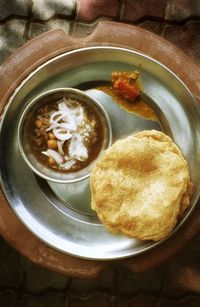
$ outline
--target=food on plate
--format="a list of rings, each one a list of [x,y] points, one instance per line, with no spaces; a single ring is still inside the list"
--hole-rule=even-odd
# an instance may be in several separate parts
[[[121,97],[128,101],[133,103],[137,101],[137,100],[140,96],[140,88],[138,83],[137,85],[137,81],[139,77],[139,73],[138,71],[130,72],[120,72],[114,71],[112,74],[112,87],[113,91]]]
[[[96,111],[83,103],[74,99],[63,97],[63,99],[50,101],[45,103],[36,110],[29,124],[30,135],[31,135],[30,141],[33,152],[39,161],[56,171],[65,172],[71,172],[78,171],[86,166],[97,157],[101,149],[103,142],[103,127]]]
[[[106,150],[101,158],[94,167],[90,178],[91,196],[91,206],[96,212],[100,220],[108,230],[114,233],[121,233],[140,240],[152,240],[157,241],[166,238],[174,228],[178,220],[189,205],[192,193],[192,186],[188,167],[187,163],[180,150],[170,137],[163,133],[155,130],[144,130],[117,141],[108,149]]]
[[[141,99],[141,92],[142,86],[140,78],[140,73],[137,71],[113,71],[111,76],[111,80],[110,84],[102,85],[97,88],[102,91],[111,96],[116,103],[125,110],[132,113],[142,116],[144,118],[152,120],[158,120],[157,116],[153,109]]]

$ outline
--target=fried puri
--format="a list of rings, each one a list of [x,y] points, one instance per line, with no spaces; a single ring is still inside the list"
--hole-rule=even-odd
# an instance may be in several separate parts
[[[146,130],[137,133],[115,142],[104,154],[94,167],[90,178],[91,196],[91,205],[93,210],[95,210],[100,220],[108,230],[114,233],[121,233],[140,240],[152,240],[156,241],[166,238],[174,228],[179,218],[190,204],[191,192],[191,187],[189,171],[187,163],[177,145],[173,142],[171,138],[161,132],[153,130]]]

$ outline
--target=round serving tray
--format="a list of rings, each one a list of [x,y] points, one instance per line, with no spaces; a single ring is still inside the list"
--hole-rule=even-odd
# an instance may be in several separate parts
[[[194,208],[200,192],[200,176],[198,170],[200,165],[199,156],[200,128],[198,107],[194,97],[178,77],[162,64],[143,53],[124,48],[116,47],[95,46],[78,49],[64,53],[51,59],[32,72],[18,87],[10,99],[2,118],[0,134],[0,162],[2,187],[10,205],[22,222],[39,238],[54,248],[77,257],[100,260],[117,259],[135,255],[146,251],[161,243],[134,240],[124,236],[109,234],[90,208],[90,192],[88,179],[72,184],[60,184],[45,181],[34,175],[22,159],[17,142],[17,127],[21,114],[28,103],[39,94],[47,90],[60,87],[72,87],[81,89],[99,101],[105,108],[111,121],[113,136],[113,141],[139,130],[150,129],[162,130],[173,138],[181,149],[188,162],[195,191],[190,207],[174,231],[176,231],[188,217]],[[113,101],[112,97],[99,90],[98,87],[110,80],[112,71],[117,70],[133,70],[140,69],[145,101],[153,107],[157,113],[159,121],[148,120],[124,110]]]

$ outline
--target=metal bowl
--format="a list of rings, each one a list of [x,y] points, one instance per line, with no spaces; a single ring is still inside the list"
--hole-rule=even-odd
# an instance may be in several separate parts
[[[105,149],[109,147],[112,141],[112,134],[110,121],[106,111],[98,101],[92,98],[82,91],[77,89],[71,88],[59,88],[47,91],[39,95],[28,104],[24,110],[19,121],[18,130],[18,140],[20,152],[26,163],[31,168],[33,172],[44,179],[55,182],[60,183],[71,183],[79,181],[87,178],[90,174],[92,167],[96,161]],[[102,124],[103,130],[103,141],[101,149],[96,159],[92,161],[89,165],[80,170],[76,172],[60,172],[53,169],[43,163],[37,158],[29,141],[30,137],[28,126],[35,113],[37,109],[41,107],[42,105],[47,104],[53,100],[58,101],[64,98],[62,97],[73,99],[82,102],[86,106],[95,111],[99,118]]]

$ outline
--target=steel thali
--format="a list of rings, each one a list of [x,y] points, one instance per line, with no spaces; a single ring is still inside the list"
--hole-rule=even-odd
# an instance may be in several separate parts
[[[118,47],[95,46],[70,51],[53,58],[33,71],[18,87],[10,99],[4,112],[1,123],[0,140],[1,144],[0,151],[1,185],[10,205],[20,220],[39,238],[54,248],[77,257],[100,260],[117,259],[135,255],[147,251],[162,242],[141,241],[122,236],[112,235],[105,230],[90,207],[90,194],[88,178],[77,183],[61,184],[46,181],[34,175],[21,157],[17,140],[17,127],[21,114],[29,102],[39,94],[47,90],[62,87],[72,87],[84,90],[89,95],[99,101],[106,110],[112,124],[113,141],[139,130],[150,129],[162,130],[167,134],[171,136],[181,149],[188,162],[193,183],[195,187],[195,192],[190,207],[172,234],[179,229],[182,224],[190,215],[198,199],[200,190],[199,170],[200,164],[200,126],[198,106],[193,96],[179,78],[163,65],[144,54],[136,51]],[[115,70],[136,70],[140,70],[145,102],[153,107],[158,115],[159,121],[148,120],[138,115],[127,112],[114,102],[112,97],[98,89],[99,86],[110,80],[111,72]]]

